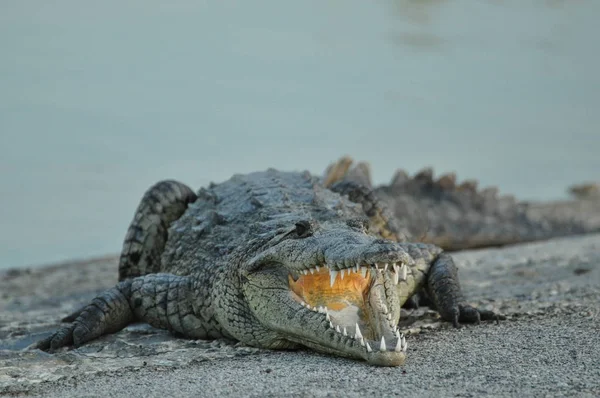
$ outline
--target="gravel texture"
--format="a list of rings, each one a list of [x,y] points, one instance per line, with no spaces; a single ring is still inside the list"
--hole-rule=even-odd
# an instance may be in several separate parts
[[[77,349],[51,355],[36,350],[28,351],[22,349],[59,326],[58,320],[116,282],[116,259],[112,257],[33,269],[9,270],[0,275],[0,395],[70,397],[237,396],[433,396],[600,396],[600,234],[494,249],[466,251],[455,254],[465,292],[472,304],[504,313],[508,318],[498,324],[491,322],[455,329],[439,320],[436,314],[426,308],[405,313],[402,327],[408,334],[409,349],[405,367],[377,368],[358,361],[320,355],[309,351],[283,352],[261,350],[226,341],[192,341],[178,338],[144,325],[132,325],[123,331],[103,338]]]

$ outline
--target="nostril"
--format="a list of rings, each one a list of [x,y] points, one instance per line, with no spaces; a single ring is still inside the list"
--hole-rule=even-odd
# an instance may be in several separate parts
[[[390,241],[383,239],[377,239],[372,243],[377,244],[389,244],[390,242]]]

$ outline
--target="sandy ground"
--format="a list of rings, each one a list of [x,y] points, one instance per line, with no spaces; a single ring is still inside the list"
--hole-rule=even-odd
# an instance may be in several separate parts
[[[57,320],[86,302],[98,292],[116,282],[116,260],[110,257],[30,270],[8,271],[0,275],[0,395],[69,397],[238,396],[429,396],[600,396],[600,234],[504,248],[461,252],[455,254],[466,294],[472,304],[504,313],[508,319],[497,324],[492,322],[455,329],[439,321],[435,313],[425,308],[406,313],[402,326],[409,335],[408,359],[404,367],[378,368],[356,361],[320,355],[309,351],[283,352],[260,350],[225,341],[192,341],[174,338],[166,333],[143,325],[135,325],[80,348],[51,355],[37,351],[22,351],[30,343],[45,336],[59,325]]]

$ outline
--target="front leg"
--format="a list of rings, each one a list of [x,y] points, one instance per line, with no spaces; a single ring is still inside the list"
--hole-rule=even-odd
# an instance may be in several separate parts
[[[139,277],[123,281],[93,299],[91,303],[82,309],[71,325],[62,328],[47,338],[35,344],[31,348],[38,348],[45,351],[53,351],[61,347],[72,345],[76,347],[103,335],[117,332],[131,323],[139,321],[146,322],[155,327],[170,330],[192,338],[206,338],[210,329],[207,323],[197,316],[194,307],[194,292],[193,283],[190,278],[166,274],[149,274]]]
[[[458,270],[451,256],[435,245],[418,243],[404,243],[401,244],[414,260],[414,264],[409,267],[405,280],[399,283],[398,289],[402,304],[407,303],[411,296],[422,290],[426,295],[427,301],[439,312],[442,319],[452,323],[456,328],[461,323],[477,323],[481,320],[505,319],[504,317],[487,310],[480,310],[468,305],[465,301],[458,276]]]
[[[427,285],[427,292],[429,297],[442,318],[447,321],[452,322],[455,327],[458,327],[460,322],[465,323],[479,323],[480,320],[496,320],[505,318],[496,314],[492,311],[482,310],[472,307],[466,303],[463,295],[458,276],[458,270],[451,256],[446,253],[441,253],[434,261],[428,274]]]

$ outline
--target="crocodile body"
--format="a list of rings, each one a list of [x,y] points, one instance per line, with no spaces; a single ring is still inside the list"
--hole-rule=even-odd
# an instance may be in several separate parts
[[[88,305],[65,320],[73,322],[34,346],[50,352],[64,346],[79,346],[104,334],[116,332],[132,322],[143,321],[193,339],[228,338],[253,346],[275,349],[291,349],[304,346],[326,353],[366,360],[373,365],[396,366],[404,362],[407,341],[397,328],[401,309],[416,294],[426,295],[444,319],[455,324],[496,318],[492,312],[478,310],[464,303],[453,259],[436,246],[422,243],[400,243],[387,238],[380,232],[391,228],[377,211],[368,211],[374,200],[367,195],[342,195],[323,186],[322,181],[308,173],[269,171],[234,176],[224,183],[212,185],[195,193],[185,185],[175,181],[163,181],[150,188],[143,197],[126,236],[120,260],[118,285],[100,295]]]
[[[389,186],[371,187],[368,165],[361,164],[351,169],[351,160],[344,158],[328,169],[323,179],[304,173],[271,170],[236,176],[195,192],[178,181],[162,181],[150,188],[142,198],[125,238],[119,265],[119,283],[94,299],[91,303],[63,320],[71,323],[32,347],[52,352],[65,346],[77,346],[140,321],[195,339],[229,338],[253,346],[274,349],[309,348],[329,354],[365,360],[373,365],[396,366],[404,363],[407,344],[398,327],[402,307],[425,302],[439,312],[441,318],[455,325],[502,318],[490,311],[479,310],[465,303],[452,257],[443,250],[501,244],[546,238],[555,235],[593,231],[598,228],[595,208],[584,215],[568,206],[569,216],[542,209],[537,212],[518,202],[493,199],[494,195],[478,192],[469,183],[457,187],[453,178],[446,176],[434,182],[430,173],[421,173],[412,179],[400,173]]]

